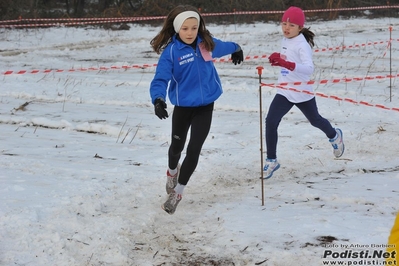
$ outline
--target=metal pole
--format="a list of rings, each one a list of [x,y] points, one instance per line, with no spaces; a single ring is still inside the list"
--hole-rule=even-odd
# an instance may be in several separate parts
[[[389,43],[390,53],[390,102],[392,102],[392,26],[389,27],[390,35]]]
[[[262,66],[258,66],[257,68],[259,77],[259,108],[260,128],[260,155],[261,161],[260,159],[261,173],[261,192],[262,202],[262,206],[264,206],[264,182],[263,163],[263,130],[262,105],[262,91],[261,80],[262,72],[264,68]]]

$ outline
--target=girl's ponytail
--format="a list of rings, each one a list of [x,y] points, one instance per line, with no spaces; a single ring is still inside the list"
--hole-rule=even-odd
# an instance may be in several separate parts
[[[310,28],[302,28],[301,32],[304,36],[306,40],[313,49],[314,46],[314,38],[315,34],[311,31],[310,32]]]

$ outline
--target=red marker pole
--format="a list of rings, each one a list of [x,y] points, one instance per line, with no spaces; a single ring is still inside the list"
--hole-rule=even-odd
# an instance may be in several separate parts
[[[261,81],[262,73],[264,68],[262,66],[258,66],[257,68],[259,79],[259,107],[260,127],[260,145],[261,171],[261,190],[262,206],[264,206],[264,183],[263,164],[263,126],[262,109],[263,111],[262,104],[262,90]]]

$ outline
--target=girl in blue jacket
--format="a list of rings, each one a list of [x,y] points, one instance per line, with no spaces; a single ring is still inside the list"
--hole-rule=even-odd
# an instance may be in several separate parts
[[[158,62],[156,72],[150,86],[150,93],[156,115],[161,119],[166,119],[168,115],[165,99],[167,93],[170,101],[174,106],[172,118],[172,133],[171,144],[168,151],[168,164],[166,189],[169,199],[161,206],[168,214],[173,214],[182,198],[183,191],[195,169],[198,163],[200,152],[210,129],[214,105],[214,101],[218,99],[222,93],[222,88],[220,79],[213,63],[213,59],[230,54],[233,64],[240,64],[243,60],[243,53],[239,45],[233,42],[225,42],[214,38],[206,28],[204,20],[195,7],[187,5],[179,5],[172,10],[165,19],[162,29],[151,41],[151,45],[156,53],[161,54]],[[180,165],[179,161],[186,142],[188,131],[191,127],[191,133],[184,160]]]

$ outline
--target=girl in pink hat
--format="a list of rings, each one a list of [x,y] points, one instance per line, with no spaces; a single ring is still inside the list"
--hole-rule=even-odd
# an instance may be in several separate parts
[[[289,111],[294,105],[298,107],[312,125],[324,132],[333,148],[333,153],[336,158],[341,157],[344,151],[344,146],[342,132],[339,128],[333,128],[329,121],[321,116],[318,111],[315,95],[279,88],[271,104],[266,119],[266,138],[267,158],[264,167],[264,179],[270,178],[273,174],[280,166],[277,160],[277,155],[278,127],[281,120]],[[303,10],[297,7],[292,6],[285,11],[283,15],[281,25],[283,36],[280,53],[276,52],[270,55],[269,60],[271,66],[280,67],[278,82],[283,83],[301,82],[306,85],[314,71],[314,66],[312,58],[312,52],[314,33],[307,28],[304,27],[305,17]],[[312,85],[288,86],[293,87],[300,91],[304,90],[313,92]]]

